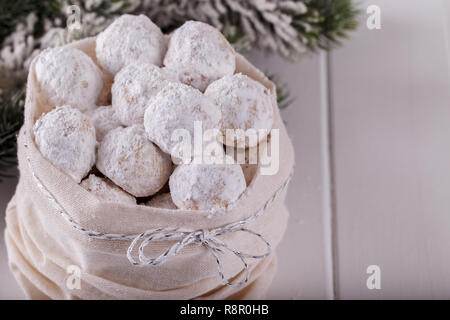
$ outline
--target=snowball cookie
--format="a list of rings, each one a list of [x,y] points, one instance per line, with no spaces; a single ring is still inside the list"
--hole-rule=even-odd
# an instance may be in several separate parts
[[[114,75],[118,72],[125,66],[132,62],[150,63],[160,66],[166,49],[166,44],[163,33],[149,18],[143,15],[138,16],[126,14],[121,16],[117,19],[101,33],[96,37],[96,54],[98,62],[109,74]]]
[[[181,209],[200,210],[214,210],[226,208],[235,201],[246,188],[246,182],[240,164],[216,164],[212,165],[202,164],[182,164],[176,168],[170,178],[169,183],[172,199],[176,206]]]
[[[115,113],[114,110],[111,106],[102,106],[94,109],[88,112],[87,115],[95,128],[97,141],[99,142],[103,140],[104,136],[110,131],[122,125]]]
[[[164,65],[169,68],[177,71],[179,80],[200,90],[204,91],[210,83],[224,76],[233,74],[235,70],[235,52],[223,35],[215,28],[205,23],[193,21],[188,21],[175,31],[172,35],[169,42],[167,53],[164,59]]]
[[[66,105],[54,109],[48,113],[41,116],[36,122],[33,129],[35,137],[35,141],[43,156],[51,162],[55,166],[70,176],[79,183],[89,172],[95,163],[95,157],[96,139],[95,130],[88,117],[76,109]]]
[[[94,108],[103,88],[103,75],[101,71],[88,55],[81,51],[70,47],[57,47],[47,49],[40,53],[36,60],[35,69],[36,78],[39,83],[41,91],[45,94],[50,104],[55,106],[67,104],[84,111]]]
[[[82,181],[80,185],[85,189],[93,194],[100,199],[106,202],[113,202],[129,204],[136,205],[136,199],[132,196],[125,192],[117,186],[107,179],[101,178],[91,174],[88,178]]]
[[[105,136],[98,149],[98,153],[97,168],[107,177],[120,187],[129,193],[137,197],[144,197],[152,195],[162,188],[170,176],[172,165],[169,155],[165,154],[157,147],[147,139],[144,129],[141,125],[135,125],[126,128],[120,127],[111,131]]]
[[[190,137],[193,142],[194,136],[194,121],[200,121],[204,132],[209,129],[220,129],[220,124],[221,114],[219,108],[196,89],[180,83],[169,83],[166,87],[162,89],[150,103],[144,115],[144,123],[145,129],[150,140],[156,144],[165,152],[170,154],[174,146],[180,143],[176,140],[172,141],[172,133],[178,129],[184,129],[190,133]]]
[[[146,203],[147,206],[156,207],[154,208],[174,209],[178,209],[176,205],[173,202],[170,193],[164,193],[154,196],[151,200]]]
[[[198,163],[204,163],[208,164],[219,163],[223,163],[225,158],[225,153],[223,144],[217,141],[217,137],[219,134],[219,130],[211,131],[211,135],[206,136],[204,133],[203,138],[203,143],[196,142],[195,139],[191,139],[191,144],[180,143],[172,148],[171,153],[172,162],[176,165],[189,163],[193,162]]]
[[[144,114],[149,103],[159,91],[166,86],[168,81],[176,82],[175,77],[172,72],[168,72],[167,69],[162,69],[150,63],[132,63],[123,68],[115,77],[114,83],[112,87],[112,105],[119,119],[124,125],[143,124]]]
[[[273,122],[273,107],[272,103],[273,99],[268,89],[258,82],[245,75],[239,73],[231,76],[227,76],[212,83],[205,92],[205,95],[213,100],[219,107],[222,113],[222,133],[225,138],[226,129],[241,129],[245,132],[248,129],[255,129],[259,135],[257,140],[247,139],[243,136],[233,137],[228,143],[224,138],[224,144],[232,144],[238,147],[243,146],[245,138],[245,147],[251,147],[256,146],[258,142],[265,138],[272,128]],[[259,134],[259,130],[263,130],[263,134]]]

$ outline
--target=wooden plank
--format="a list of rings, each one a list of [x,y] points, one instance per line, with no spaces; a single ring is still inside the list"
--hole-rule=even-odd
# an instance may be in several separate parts
[[[359,30],[343,48],[332,53],[330,73],[332,87],[331,91],[332,115],[336,221],[335,230],[337,289],[338,297],[347,299],[358,298],[450,298],[450,86],[448,40],[448,22],[449,6],[438,0],[372,0],[363,2],[362,9],[373,3],[381,7],[382,29],[371,31],[362,24]],[[381,269],[381,290],[368,290],[366,286],[366,267],[377,264]]]
[[[326,187],[326,182],[329,178],[324,176],[323,159],[326,153],[323,147],[323,116],[321,106],[322,101],[321,97],[320,60],[319,56],[304,59],[298,63],[293,64],[275,56],[268,57],[258,52],[252,52],[251,61],[264,72],[281,75],[282,79],[288,83],[296,102],[281,112],[295,148],[296,163],[295,174],[290,186],[287,198],[287,204],[290,210],[290,219],[287,232],[278,250],[279,265],[277,274],[272,286],[269,291],[268,298],[279,299],[304,299],[317,298],[322,299],[329,298],[332,290],[327,257],[326,246],[327,240],[324,230],[324,212],[325,208],[324,199],[329,191]]]

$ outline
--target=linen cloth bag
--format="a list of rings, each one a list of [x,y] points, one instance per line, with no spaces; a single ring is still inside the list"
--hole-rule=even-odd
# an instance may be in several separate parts
[[[262,175],[257,173],[244,195],[229,211],[213,213],[205,211],[169,210],[144,206],[102,202],[45,159],[35,145],[32,128],[36,119],[50,108],[41,92],[35,77],[33,61],[29,70],[25,108],[25,122],[18,138],[18,151],[20,178],[16,191],[7,208],[5,237],[10,268],[29,299],[255,299],[262,298],[272,279],[276,269],[275,249],[281,239],[287,225],[288,211],[284,204],[287,184],[293,169],[293,149],[280,116],[275,97],[273,103],[275,119],[273,127],[279,129],[280,161],[279,171],[274,175]],[[180,228],[199,231],[196,242],[190,243],[158,265],[135,266],[127,258],[127,252],[134,237],[147,230],[156,228]],[[254,233],[260,234],[271,245],[272,253],[264,258],[246,258],[225,250],[223,254],[208,247],[199,237],[205,235],[201,231],[222,227],[252,217],[258,211],[262,213],[244,226],[253,232],[239,230],[218,236],[219,241],[244,254],[261,255],[267,250],[265,242]],[[241,72],[260,82],[275,94],[275,86],[265,76],[242,57],[238,55],[236,72]],[[145,256],[155,258],[180,242],[175,240],[149,242],[144,250]],[[83,51],[95,61],[95,37],[68,44]],[[73,288],[67,284],[71,277],[70,266],[79,267],[79,288]],[[96,234],[113,234],[128,235],[127,239],[118,240],[95,237]],[[248,263],[249,278],[245,283],[246,269],[243,262]],[[234,284],[244,282],[241,286],[225,284],[226,280]],[[137,260],[137,248],[130,255]],[[220,276],[221,268],[225,282]]]

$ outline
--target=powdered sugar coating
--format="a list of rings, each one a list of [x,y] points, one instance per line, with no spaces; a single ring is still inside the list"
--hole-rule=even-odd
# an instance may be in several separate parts
[[[258,136],[259,140],[253,141],[250,139],[245,139],[245,147],[253,147],[269,133],[273,124],[273,107],[272,102],[273,98],[268,89],[258,82],[245,75],[240,73],[231,76],[227,76],[212,83],[205,92],[205,95],[211,98],[219,107],[222,113],[222,133],[226,135],[226,129],[241,129],[245,132],[248,129],[263,130],[261,134]],[[238,137],[229,142],[224,144],[240,144],[244,143],[244,137]]]
[[[149,63],[132,63],[123,68],[115,77],[114,83],[112,87],[112,105],[119,119],[124,125],[143,124],[144,114],[149,103],[156,95],[160,91],[166,86],[169,81],[176,82],[175,77],[173,73]]]
[[[84,111],[94,108],[103,88],[103,75],[101,71],[88,55],[81,51],[71,47],[57,47],[47,49],[40,53],[36,60],[35,67],[35,73],[41,89],[50,103],[55,106],[67,104]]]
[[[212,165],[202,164],[182,164],[175,169],[169,180],[169,183],[172,199],[176,206],[181,209],[196,210],[211,210],[224,209],[237,200],[240,195],[246,188],[246,181],[240,165],[236,164],[216,164]]]
[[[96,55],[99,63],[109,74],[114,75],[118,72],[125,66],[133,62],[149,63],[161,66],[166,48],[166,42],[163,34],[159,28],[147,17],[143,15],[138,16],[126,14],[121,16],[117,19],[101,33],[96,37]]]
[[[178,209],[176,205],[173,202],[170,193],[165,193],[154,196],[151,200],[146,203],[147,206],[152,206],[150,207],[169,209],[174,210]]]
[[[178,129],[186,129],[190,134],[192,139],[194,136],[194,121],[200,121],[204,132],[209,129],[219,129],[221,116],[219,108],[196,89],[180,83],[169,83],[166,87],[162,89],[150,103],[145,113],[144,120],[145,129],[150,140],[159,146],[165,152],[171,154],[172,148],[178,143],[171,140],[173,132]]]
[[[136,199],[132,196],[124,191],[107,179],[101,178],[91,174],[88,178],[82,181],[80,185],[88,191],[92,193],[97,197],[102,200],[106,202],[113,202],[129,204],[136,205]]]
[[[234,74],[236,62],[234,50],[222,34],[215,28],[205,23],[194,21],[186,22],[172,34],[169,43],[167,53],[164,59],[164,65],[169,68],[177,71],[179,80],[184,83],[193,86],[199,90],[204,91],[210,83],[224,76]]]
[[[195,138],[191,139],[190,145],[185,143],[187,142],[180,139],[180,142],[172,147],[171,154],[172,162],[177,165],[182,163],[201,162],[208,164],[219,163],[223,163],[225,155],[223,144],[217,141],[217,137],[221,134],[218,129],[213,131],[209,131],[210,135],[203,134],[202,144],[195,141]]]
[[[43,156],[51,162],[55,166],[70,176],[79,183],[88,173],[91,169],[95,162],[95,155],[96,141],[95,130],[87,116],[80,112],[79,110],[66,105],[54,109],[48,113],[41,116],[36,122],[33,129],[35,137],[35,141]]]
[[[103,140],[104,136],[110,131],[122,125],[115,113],[114,110],[111,106],[102,106],[94,109],[88,112],[87,115],[90,119],[91,122],[95,128],[97,141],[99,142]]]
[[[167,181],[171,172],[172,164],[168,155],[164,153],[157,147],[147,139],[144,129],[141,125],[134,125],[126,128],[120,127],[111,131],[105,136],[98,149],[98,153],[97,168],[107,177],[120,187],[129,193],[137,197],[143,197],[152,195],[162,188]]]

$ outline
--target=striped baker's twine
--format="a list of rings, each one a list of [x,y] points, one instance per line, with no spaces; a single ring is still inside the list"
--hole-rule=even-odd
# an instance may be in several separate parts
[[[132,241],[127,250],[126,256],[132,265],[137,266],[145,266],[149,265],[154,266],[162,264],[175,255],[185,247],[191,244],[196,244],[201,246],[205,246],[214,257],[218,268],[218,272],[223,284],[234,287],[241,287],[249,281],[249,268],[247,259],[263,259],[271,254],[271,245],[262,235],[245,227],[263,214],[287,187],[292,177],[292,172],[286,180],[266,203],[254,214],[246,219],[231,223],[225,226],[209,230],[193,230],[181,228],[167,228],[163,227],[150,229],[138,235],[114,234],[100,232],[86,229],[76,222],[71,217],[63,208],[43,184],[34,171],[32,167],[31,159],[27,152],[26,159],[32,175],[33,179],[40,190],[62,217],[75,229],[92,238],[104,240],[125,240]],[[253,255],[244,253],[236,249],[231,247],[217,237],[236,232],[245,232],[255,236],[263,242],[266,246],[266,252],[261,255]],[[225,251],[229,251],[240,259],[245,269],[245,277],[243,281],[236,283],[229,282],[225,276],[219,254],[225,253]],[[155,258],[149,258],[144,253],[145,247],[152,242],[157,242],[159,241],[177,241],[173,245],[162,254]],[[139,242],[138,252],[139,261],[135,260],[132,255],[133,251]],[[28,149],[27,135],[24,131],[24,147]],[[240,196],[238,200],[243,199]],[[245,195],[247,197],[247,189]]]

